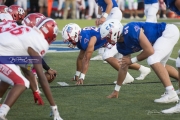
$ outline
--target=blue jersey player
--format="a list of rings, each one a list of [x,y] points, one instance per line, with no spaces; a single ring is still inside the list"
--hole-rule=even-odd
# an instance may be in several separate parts
[[[179,30],[176,26],[172,24],[160,23],[136,22],[131,22],[126,25],[123,28],[120,22],[116,20],[109,20],[104,23],[101,27],[100,31],[101,35],[102,38],[106,38],[107,39],[109,43],[116,43],[118,52],[124,55],[123,56],[123,57],[120,61],[120,67],[118,75],[118,80],[114,90],[112,94],[107,97],[110,98],[117,98],[121,86],[124,78],[127,72],[128,67],[132,64],[143,60],[147,58],[147,62],[152,68],[162,82],[165,87],[166,91],[165,94],[158,99],[155,99],[154,102],[159,103],[166,103],[175,102],[179,99],[177,94],[174,90],[174,88],[171,82],[167,71],[164,67],[175,45],[178,41],[179,37]],[[136,57],[131,58],[131,54],[141,51],[142,50]],[[117,36],[115,37],[112,36]]]
[[[100,35],[99,28],[95,27],[86,27],[82,29],[76,24],[74,23],[70,23],[64,27],[62,32],[62,36],[65,42],[69,42],[69,47],[75,48],[73,47],[77,46],[80,50],[80,52],[77,59],[77,69],[75,75],[75,80],[77,80],[77,85],[83,84],[83,80],[85,79],[85,75],[87,72],[89,64],[89,61],[92,55],[93,51],[99,48],[108,42],[107,41],[106,39],[102,40]],[[84,58],[86,59],[83,59]]]
[[[82,84],[83,84],[83,80],[85,79],[85,74],[87,73],[90,57],[91,57],[93,52],[97,49],[104,45],[106,45],[107,41],[106,39],[101,40],[100,29],[101,28],[93,27],[86,27],[82,29],[76,24],[74,23],[70,23],[65,26],[62,31],[62,36],[65,42],[69,42],[69,47],[73,48],[77,46],[80,50],[79,57],[78,55],[77,62],[77,66],[75,75],[73,79],[77,81],[77,85]],[[128,72],[127,74],[123,84],[129,83],[129,81],[133,82],[134,80],[134,79]],[[137,69],[139,65],[137,63],[130,66],[131,68],[137,70]],[[83,59],[84,58],[86,59]]]
[[[97,2],[98,8],[98,15],[96,21],[96,25],[98,26],[104,22],[109,19],[117,19],[121,21],[122,17],[122,13],[119,8],[116,1],[114,0],[95,0],[96,4]]]

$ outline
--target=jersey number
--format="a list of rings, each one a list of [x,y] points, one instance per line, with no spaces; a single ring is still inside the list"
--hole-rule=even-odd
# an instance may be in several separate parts
[[[22,32],[29,32],[31,30],[29,28],[23,27],[20,27],[16,28],[10,31],[11,34],[14,35],[20,35],[24,33]]]

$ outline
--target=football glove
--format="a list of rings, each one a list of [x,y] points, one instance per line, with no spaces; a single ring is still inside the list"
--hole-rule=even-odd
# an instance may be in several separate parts
[[[33,91],[34,100],[36,104],[38,101],[38,105],[43,105],[44,103],[38,91],[34,92]]]
[[[54,120],[64,120],[60,117],[57,106],[51,106],[51,110],[50,117],[54,116]]]

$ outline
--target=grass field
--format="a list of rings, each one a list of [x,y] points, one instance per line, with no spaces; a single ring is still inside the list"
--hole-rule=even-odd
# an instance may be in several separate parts
[[[86,78],[83,85],[79,86],[75,86],[75,82],[71,81],[71,79],[75,73],[76,67],[75,65],[78,52],[64,52],[62,53],[47,53],[46,60],[50,67],[58,71],[58,75],[55,81],[50,84],[53,95],[57,105],[58,105],[61,117],[65,120],[179,120],[180,114],[176,114],[166,115],[159,112],[162,110],[171,107],[175,105],[175,103],[167,104],[157,104],[153,102],[154,99],[159,98],[164,91],[164,87],[158,78],[153,71],[142,81],[135,80],[132,84],[124,85],[122,87],[118,99],[108,99],[105,97],[113,91],[114,87],[113,81],[117,79],[117,72],[108,64],[103,64],[102,61],[91,61]],[[53,118],[49,118],[50,108],[49,104],[44,95],[42,95],[45,105],[43,106],[39,106],[35,104],[33,99],[33,95],[30,89],[29,89],[24,92],[11,109],[7,116],[8,120],[53,120]],[[71,22],[78,23],[81,27],[90,26],[94,26],[94,20],[86,21],[88,20],[56,20],[58,24],[60,31],[64,25]],[[180,41],[175,47],[171,57],[176,59],[177,53],[180,45]],[[135,78],[139,76],[139,71],[129,70],[130,74]],[[65,87],[59,86],[56,82],[66,82],[71,86]],[[161,20],[170,23],[174,23],[178,26],[178,20]],[[176,81],[172,79],[172,82],[176,90],[179,87]],[[168,64],[175,66],[175,62],[169,59]],[[144,66],[148,66],[146,61],[138,62]],[[122,20],[123,24],[130,22],[130,20]],[[57,40],[61,40],[61,36],[59,35]],[[97,52],[93,52],[93,56],[95,56]]]

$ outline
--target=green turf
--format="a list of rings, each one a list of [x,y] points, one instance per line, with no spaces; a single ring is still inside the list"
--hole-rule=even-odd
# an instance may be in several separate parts
[[[117,72],[111,66],[107,64],[103,64],[102,61],[91,61],[86,78],[84,82],[85,86],[75,86],[75,82],[71,81],[71,79],[75,73],[76,66],[77,51],[72,53],[48,53],[46,56],[46,60],[49,65],[54,69],[58,71],[58,75],[55,81],[50,84],[53,95],[56,102],[59,108],[60,114],[64,120],[179,120],[180,114],[165,115],[159,112],[162,110],[171,107],[175,105],[175,103],[167,104],[157,104],[153,102],[154,99],[159,98],[161,94],[163,94],[164,90],[163,86],[160,82],[157,76],[152,72],[148,75],[144,81],[135,81],[131,84],[122,86],[120,94],[118,99],[108,99],[105,97],[112,92],[114,88],[113,82],[117,77]],[[7,116],[8,120],[54,120],[51,118],[49,118],[50,108],[49,104],[44,95],[42,95],[45,105],[43,106],[39,106],[34,103],[32,93],[29,89],[24,92],[11,109]],[[70,22],[78,23],[81,27],[90,26],[94,24],[94,20],[89,21],[87,20],[57,20],[60,30],[66,24]],[[175,47],[171,57],[175,58],[180,45],[180,41]],[[72,87],[60,87],[56,82],[64,82],[68,83]],[[139,71],[128,70],[134,78],[139,76]],[[177,82],[172,79],[174,87],[177,89],[178,87]],[[175,62],[169,60],[168,64],[175,66]],[[148,66],[146,61],[138,62],[143,65]],[[180,20],[170,20],[169,22],[177,22]],[[128,20],[123,20],[123,23],[131,22]],[[96,55],[97,52],[93,52],[93,56]],[[60,35],[58,38],[60,39]]]

